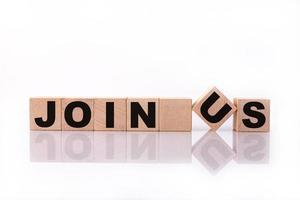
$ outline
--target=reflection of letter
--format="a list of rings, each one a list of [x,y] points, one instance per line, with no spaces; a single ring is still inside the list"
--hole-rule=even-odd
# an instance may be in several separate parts
[[[268,163],[269,159],[269,133],[265,133],[245,132],[234,132],[233,135],[234,141],[233,146],[236,153],[236,155],[235,159],[238,163],[255,164],[264,163]]]
[[[157,149],[158,145],[157,138],[158,140],[158,134],[156,133],[131,133],[133,134],[128,133],[127,136],[127,159],[130,163],[130,161],[137,162],[154,162],[158,160],[158,151],[157,153],[158,147]]]
[[[176,163],[187,162],[191,162],[192,157],[191,152],[192,141],[191,134],[190,132],[168,132],[170,133],[165,133],[159,134],[159,162],[168,163]]]
[[[60,161],[61,155],[60,157],[61,147],[61,132],[59,131],[34,131],[30,132],[30,155],[31,161],[36,162],[51,162]]]
[[[66,161],[92,161],[93,157],[93,132],[89,131],[81,131],[79,132],[62,132],[62,152],[63,160]]]
[[[183,132],[170,132],[166,134],[161,134],[157,132],[146,133],[130,132],[95,131],[62,131],[44,131],[40,132],[34,131],[30,133],[30,147],[31,151],[30,153],[32,161],[43,161],[50,162],[54,161],[73,162],[125,162],[152,163],[156,162],[167,163],[176,163],[191,162],[191,133]]]
[[[232,150],[225,142],[225,141],[214,132],[209,132],[203,136],[193,147],[193,154],[209,171],[213,173],[217,172],[225,166],[228,162],[232,160],[234,156],[234,152]]]
[[[94,132],[94,149],[95,161],[98,162],[126,162],[126,141],[127,133],[125,132],[115,132],[111,131],[107,132],[99,131],[101,132]]]

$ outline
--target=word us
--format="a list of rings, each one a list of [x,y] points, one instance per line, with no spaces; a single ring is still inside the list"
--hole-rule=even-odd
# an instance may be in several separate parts
[[[270,100],[266,99],[246,99],[236,98],[232,102],[214,86],[193,104],[191,99],[167,98],[97,98],[93,99],[81,98],[30,98],[30,130],[59,130],[72,131],[76,130],[85,131],[106,131],[110,130],[115,131],[156,131],[169,132],[173,131],[184,132],[191,132],[192,128],[192,110],[209,126],[211,130],[217,130],[229,117],[233,115],[233,130],[241,132],[245,131],[262,132],[269,132],[270,126]]]

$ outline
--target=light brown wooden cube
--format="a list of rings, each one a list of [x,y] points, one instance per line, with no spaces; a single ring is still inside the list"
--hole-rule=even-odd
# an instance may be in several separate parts
[[[160,131],[178,131],[182,132],[183,131],[190,132],[192,128],[192,100],[190,99],[160,99],[159,102],[160,110],[159,108],[160,116],[159,114],[160,124],[159,122],[160,127]]]
[[[236,108],[230,100],[215,87],[214,87],[206,93],[196,101],[193,105],[193,110],[211,129],[212,130],[216,130],[233,114],[236,110]]]
[[[61,130],[61,99],[57,98],[31,98],[30,101],[30,129],[33,130]]]
[[[73,131],[75,130],[80,131],[84,131],[93,130],[94,126],[93,120],[94,122],[94,104],[94,100],[92,99],[87,99],[71,98],[73,99],[68,98],[62,100],[62,130]]]
[[[94,130],[101,131],[106,131],[110,130],[115,131],[126,131],[126,99],[124,98],[100,98],[94,100]]]
[[[138,99],[133,98],[129,98],[128,100],[127,98],[127,130],[130,131],[158,131],[159,129],[159,99],[157,98],[136,98]]]
[[[239,132],[269,132],[270,130],[270,100],[266,99],[243,99],[235,98],[234,101],[235,106],[237,107],[237,111],[234,115],[233,123],[234,129],[235,130]]]

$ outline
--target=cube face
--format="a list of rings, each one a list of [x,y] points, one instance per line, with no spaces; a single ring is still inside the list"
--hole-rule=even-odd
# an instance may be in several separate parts
[[[93,111],[94,107],[94,103],[93,99],[62,99],[62,111],[61,115],[62,119],[62,130],[72,131],[76,130],[77,131],[86,131],[93,130],[94,128],[94,113]]]
[[[94,102],[94,130],[99,131],[126,131],[126,98],[102,98],[100,99],[95,99]]]
[[[235,98],[234,101],[235,106],[237,107],[237,111],[234,115],[233,123],[234,129],[235,131],[242,132],[269,132],[270,130],[270,100],[266,99],[243,99]]]
[[[241,132],[243,133],[234,132],[233,135],[233,148],[236,154],[235,158],[234,159],[237,163],[242,164],[267,164],[269,161],[269,147],[270,149],[269,142],[269,133],[262,134],[258,132]]]
[[[62,126],[61,113],[61,99],[57,98],[31,98],[30,101],[30,129],[33,130],[43,130],[48,131],[61,130]]]
[[[158,98],[154,98],[136,99],[129,98],[128,100],[127,98],[127,130],[130,131],[159,131],[159,100]]]
[[[192,128],[192,100],[190,99],[160,99],[159,103],[160,109],[159,108],[160,116],[160,121],[159,125],[160,127],[160,131],[183,131],[190,132]]]
[[[211,129],[212,130],[216,130],[233,114],[236,110],[236,108],[233,103],[216,88],[215,87],[208,91],[204,96],[203,96],[198,99],[193,105],[193,110]]]

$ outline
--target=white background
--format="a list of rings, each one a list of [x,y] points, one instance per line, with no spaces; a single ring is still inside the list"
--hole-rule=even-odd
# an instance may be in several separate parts
[[[0,126],[0,199],[273,199],[299,199],[300,162],[299,103],[299,53],[300,3],[296,0],[254,0],[168,1],[164,0],[108,1],[83,1],[0,0]],[[272,103],[270,145],[270,165],[236,165],[233,161],[214,177],[197,163],[191,165],[179,164],[140,164],[105,164],[87,163],[49,164],[29,163],[29,96],[77,96],[81,97],[108,96],[128,96],[189,97],[195,100],[209,87],[215,85],[228,97],[259,97],[270,98]],[[208,127],[194,115],[194,130],[200,129],[204,130]],[[231,119],[219,131],[231,129]]]

